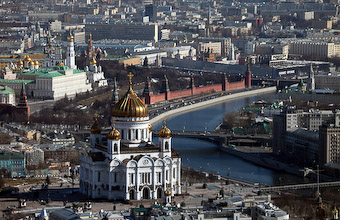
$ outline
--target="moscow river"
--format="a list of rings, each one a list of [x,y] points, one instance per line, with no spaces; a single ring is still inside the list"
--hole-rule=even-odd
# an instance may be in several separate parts
[[[261,183],[271,185],[287,184],[296,183],[301,183],[306,181],[304,178],[277,171],[270,170],[245,161],[240,158],[228,154],[219,150],[217,145],[213,143],[190,138],[173,137],[173,143],[174,149],[179,152],[182,158],[182,164],[187,167],[217,173],[223,176],[229,176],[236,179],[257,183]],[[240,98],[236,100],[227,101],[193,111],[183,113],[178,115],[172,116],[167,119],[167,126],[173,130],[198,131],[213,131],[223,120],[225,113],[239,110],[253,102],[259,100],[271,101],[277,98],[275,93],[269,93],[245,98]],[[159,122],[154,126],[153,130],[160,130],[163,122]],[[156,144],[159,140],[155,140]]]

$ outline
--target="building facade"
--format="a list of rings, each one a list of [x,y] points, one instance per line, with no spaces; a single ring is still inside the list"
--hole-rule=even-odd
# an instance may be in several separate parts
[[[130,77],[130,86],[124,97],[119,100],[112,108],[112,116],[113,126],[109,134],[103,134],[97,119],[91,129],[91,150],[80,157],[80,189],[81,193],[91,198],[134,200],[165,198],[168,203],[170,197],[181,193],[181,159],[178,154],[173,151],[171,140],[171,131],[167,128],[165,122],[160,134],[158,146],[152,142],[152,134],[148,110],[146,106],[133,91]]]
[[[338,56],[335,52],[335,43],[333,43],[321,41],[302,40],[300,41],[294,41],[290,43],[289,52],[289,54],[296,55],[312,56],[317,57],[331,57]]]
[[[327,126],[324,126],[320,127],[319,134],[320,132],[320,146],[319,144],[321,154],[320,155],[320,160],[321,164],[333,164],[340,165],[340,127],[334,126],[335,125],[331,125]]]
[[[158,36],[158,25],[156,24],[144,25],[146,24],[86,24],[85,29],[86,33],[92,33],[93,37],[93,40],[112,39],[135,40],[141,40],[158,42],[159,37]]]
[[[0,84],[0,104],[16,105],[15,104],[15,92],[14,90],[7,86],[1,86]]]
[[[92,88],[102,87],[103,86],[107,86],[108,84],[107,79],[105,79],[104,73],[101,66],[97,66],[97,63],[93,56],[91,63],[90,61],[90,66],[86,66],[85,69],[88,81],[91,83]]]
[[[6,169],[7,173],[8,171],[12,177],[21,177],[25,175],[25,157],[23,153],[19,152],[9,151],[5,150],[0,152],[0,168],[2,168]]]

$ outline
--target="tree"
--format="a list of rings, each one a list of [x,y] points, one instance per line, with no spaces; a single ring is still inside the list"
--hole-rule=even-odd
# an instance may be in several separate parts
[[[4,188],[5,182],[5,178],[7,174],[7,170],[3,168],[1,169],[0,170],[0,190],[3,186]]]
[[[49,176],[47,175],[45,182],[47,185],[50,185],[51,183]]]
[[[148,59],[149,58],[145,57],[143,62],[143,66],[148,66]]]

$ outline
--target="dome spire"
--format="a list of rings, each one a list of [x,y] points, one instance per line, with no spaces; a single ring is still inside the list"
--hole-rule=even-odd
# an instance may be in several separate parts
[[[127,75],[129,79],[129,85],[131,89],[132,86],[132,77],[134,76],[131,72]]]

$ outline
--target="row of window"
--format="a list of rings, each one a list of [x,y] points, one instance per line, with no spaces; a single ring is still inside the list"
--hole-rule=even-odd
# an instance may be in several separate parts
[[[139,174],[140,180],[140,184],[151,184],[151,173],[147,172],[143,173],[141,173]],[[128,176],[128,181],[129,185],[134,185],[135,183],[135,175],[134,173],[130,173]],[[162,183],[162,172],[156,172],[155,177],[156,183]],[[169,176],[169,170],[166,170],[165,173],[165,180],[168,181],[169,181],[170,174]],[[173,173],[172,171],[173,177],[173,179],[176,179],[176,168],[173,168]]]
[[[124,129],[120,131],[123,139],[131,140],[135,140],[146,139],[147,137],[147,128],[143,129],[134,129],[124,130]]]

